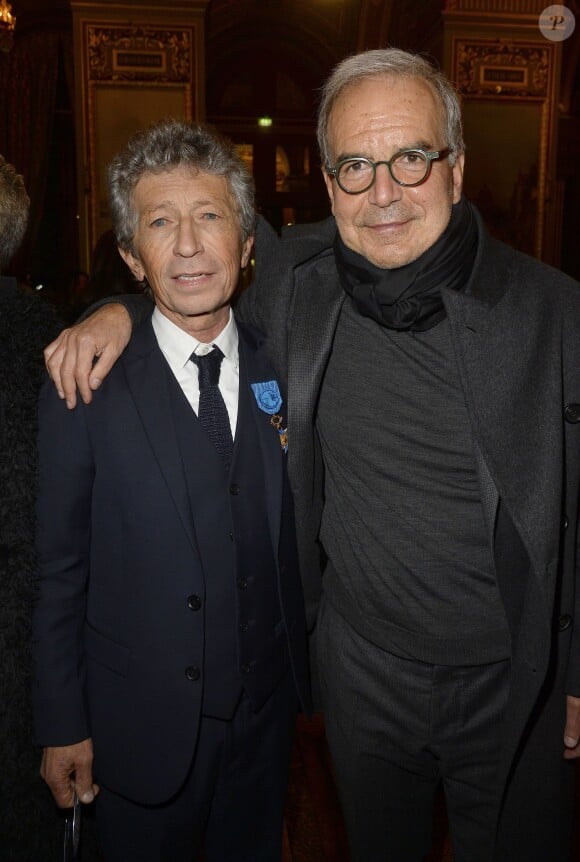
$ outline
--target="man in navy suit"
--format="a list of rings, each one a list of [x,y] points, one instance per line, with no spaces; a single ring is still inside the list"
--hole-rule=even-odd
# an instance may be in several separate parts
[[[260,335],[235,321],[229,304],[241,270],[248,262],[254,237],[253,183],[230,143],[203,127],[168,120],[134,136],[110,167],[111,208],[120,252],[135,277],[149,286],[156,306],[90,407],[65,410],[51,385],[46,385],[40,402],[38,533],[40,591],[35,620],[36,673],[34,695],[38,739],[43,748],[42,773],[59,807],[71,806],[75,791],[83,803],[95,799],[100,839],[105,862],[191,862],[202,845],[208,862],[279,860],[288,765],[298,700],[309,709],[303,601],[297,566],[292,506],[286,475],[285,404],[275,376],[262,353]]]

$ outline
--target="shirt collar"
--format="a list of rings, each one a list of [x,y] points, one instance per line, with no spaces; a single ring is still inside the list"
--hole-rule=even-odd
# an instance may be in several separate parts
[[[225,358],[237,369],[239,364],[238,341],[238,332],[233,313],[230,308],[229,321],[224,328],[211,343],[207,344],[199,341],[170,320],[156,307],[153,312],[152,323],[155,334],[161,350],[172,368],[182,368],[186,366],[193,352],[200,355],[210,352],[214,345],[219,347]]]

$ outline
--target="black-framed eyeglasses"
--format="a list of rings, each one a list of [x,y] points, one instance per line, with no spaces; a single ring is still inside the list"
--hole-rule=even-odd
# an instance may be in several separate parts
[[[368,158],[356,156],[340,160],[334,167],[327,169],[327,173],[335,179],[341,189],[348,194],[359,194],[365,192],[372,187],[376,178],[376,170],[379,165],[385,165],[388,169],[391,177],[399,185],[405,187],[417,186],[426,181],[431,171],[432,162],[446,157],[451,152],[449,148],[436,151],[426,151],[420,148],[411,148],[399,151],[389,160],[374,161]]]

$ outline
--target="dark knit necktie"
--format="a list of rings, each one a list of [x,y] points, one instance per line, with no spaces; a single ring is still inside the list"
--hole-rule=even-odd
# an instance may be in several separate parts
[[[203,355],[192,354],[190,358],[199,368],[199,388],[200,392],[198,416],[201,425],[227,466],[231,463],[233,447],[233,442],[230,423],[227,409],[218,385],[223,354],[219,348],[215,347],[208,353]]]

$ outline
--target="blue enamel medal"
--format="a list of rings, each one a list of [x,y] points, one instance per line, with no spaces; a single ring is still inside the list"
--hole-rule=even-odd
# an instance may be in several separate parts
[[[262,382],[252,383],[251,385],[258,407],[264,412],[270,416],[270,423],[276,430],[279,436],[281,447],[285,454],[288,450],[288,440],[287,427],[283,427],[284,423],[283,417],[278,413],[283,402],[278,384],[276,380],[271,380]]]
[[[250,384],[258,405],[261,410],[270,415],[277,413],[282,404],[282,398],[278,384],[276,380],[272,380]]]

